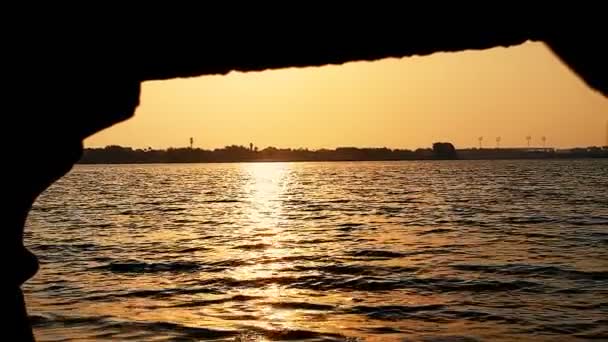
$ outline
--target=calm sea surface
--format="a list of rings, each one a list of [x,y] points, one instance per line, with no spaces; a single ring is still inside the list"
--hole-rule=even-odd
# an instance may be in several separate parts
[[[583,340],[592,338],[608,340],[608,160],[540,161],[480,161],[297,163],[77,166],[38,199],[27,222],[26,244],[40,259],[41,271],[24,286],[38,341],[90,340],[355,341]]]

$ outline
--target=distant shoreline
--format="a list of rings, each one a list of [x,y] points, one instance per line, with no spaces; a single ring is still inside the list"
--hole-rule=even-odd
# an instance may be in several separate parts
[[[310,150],[306,149],[281,149],[269,147],[259,151],[252,146],[248,148],[234,145],[219,149],[209,150],[194,148],[170,148],[165,150],[143,149],[135,149],[115,145],[102,148],[86,148],[77,164],[135,164],[208,163],[263,162],[334,162],[379,161],[401,161],[448,160],[500,160],[537,159],[541,160],[552,159],[585,159],[608,158],[608,147],[592,147],[561,150],[550,148],[509,148],[455,149],[451,143],[435,143],[433,148],[421,148],[414,150],[379,148],[366,148],[344,147],[333,149]]]
[[[236,160],[232,161],[212,161],[190,162],[79,162],[74,164],[83,166],[92,165],[143,165],[166,164],[220,164],[243,163],[307,163],[332,163],[365,162],[394,162],[409,161],[413,162],[420,161],[502,161],[513,161],[524,160],[537,161],[546,160],[550,161],[565,160],[585,160],[608,159],[608,157],[574,157],[570,158],[526,158],[478,159],[418,159],[380,160],[377,159],[373,160],[244,160],[240,161]]]

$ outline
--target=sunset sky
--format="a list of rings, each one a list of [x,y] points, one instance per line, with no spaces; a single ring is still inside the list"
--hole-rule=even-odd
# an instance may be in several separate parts
[[[589,88],[541,43],[527,43],[517,47],[453,53],[438,53],[430,56],[383,60],[374,62],[354,62],[339,66],[291,69],[147,82],[142,85],[141,104],[132,119],[101,132],[85,141],[85,147],[96,147],[115,144],[126,146],[162,148],[187,146],[192,136],[196,147],[214,148],[232,144],[247,145],[251,142],[258,146],[329,148],[344,146],[406,148],[429,147],[436,141],[451,141],[459,148],[477,146],[479,136],[483,136],[484,146],[494,147],[498,136],[502,137],[501,146],[526,146],[526,136],[532,136],[532,145],[541,146],[541,136],[547,136],[547,146],[564,147],[598,145],[606,144],[608,113],[608,100]]]

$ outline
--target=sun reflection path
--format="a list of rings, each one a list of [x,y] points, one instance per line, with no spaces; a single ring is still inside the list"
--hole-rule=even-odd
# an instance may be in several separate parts
[[[244,193],[247,203],[245,216],[247,224],[242,227],[239,235],[242,239],[239,243],[256,247],[245,251],[243,258],[254,262],[238,268],[230,275],[239,280],[260,280],[261,286],[255,289],[255,293],[248,292],[247,295],[261,296],[265,299],[255,308],[263,318],[260,323],[267,329],[290,329],[294,327],[296,317],[290,317],[295,314],[287,310],[277,310],[267,303],[281,302],[287,291],[281,285],[276,283],[263,285],[264,279],[279,278],[285,275],[285,271],[291,268],[286,259],[296,251],[284,243],[290,233],[284,232],[283,217],[283,201],[287,199],[291,173],[293,165],[289,163],[248,163],[242,165],[242,170],[247,180],[244,186]]]
[[[289,181],[291,164],[287,163],[248,163],[242,165],[243,171],[247,180],[245,187],[245,193],[248,197],[249,205],[247,213],[251,224],[250,228],[258,229],[271,230],[279,225],[282,212],[282,207],[281,203],[286,191]]]

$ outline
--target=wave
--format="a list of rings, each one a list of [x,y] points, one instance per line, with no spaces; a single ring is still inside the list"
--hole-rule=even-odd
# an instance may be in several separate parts
[[[342,223],[344,224],[339,224],[336,229],[343,232],[349,232],[354,230],[359,229],[365,226],[364,224],[360,223]]]
[[[318,238],[320,239],[311,239],[309,240],[305,239],[301,239],[289,241],[298,244],[315,244],[330,243],[335,242],[340,240],[334,239],[324,239]]]
[[[377,327],[361,328],[361,330],[366,331],[373,334],[398,334],[403,333],[403,331],[394,327],[382,326],[375,326]],[[408,340],[403,340],[406,341]]]
[[[352,201],[348,199],[336,199],[334,200],[328,200],[324,202],[329,203],[335,203],[340,204],[349,203]]]
[[[565,219],[565,223],[576,226],[603,226],[608,225],[608,217],[604,217],[600,216],[595,217],[591,216],[593,217],[582,217],[570,218],[566,220]]]
[[[258,243],[256,244],[245,244],[232,247],[233,249],[252,250],[261,250],[266,249],[272,247],[272,245],[270,244],[262,243]]]
[[[556,219],[547,217],[506,217],[501,220],[501,221],[505,223],[512,224],[529,224],[527,225],[535,224],[552,223],[557,221]]]
[[[322,291],[335,290],[369,291],[371,292],[403,289],[416,290],[422,292],[446,293],[451,292],[492,292],[513,291],[538,292],[543,290],[542,284],[529,281],[517,280],[511,281],[485,280],[473,280],[453,278],[380,277],[376,276],[325,274],[321,275],[291,276],[262,277],[250,279],[218,278],[209,279],[198,282],[200,287],[220,288],[225,290],[251,288],[257,288],[276,285],[291,288]]]
[[[601,302],[599,303],[580,303],[582,304],[576,303],[562,303],[559,305],[560,307],[573,309],[580,310],[603,310],[604,312],[608,312],[608,302]]]
[[[55,314],[33,314],[29,316],[31,325],[34,327],[46,327],[54,325],[69,326],[84,324],[92,324],[96,325],[103,321],[112,318],[109,316],[66,316]]]
[[[326,205],[310,204],[300,209],[300,211],[309,212],[316,212],[325,210],[329,210],[331,209],[330,207]]]
[[[100,228],[106,228],[111,227],[115,224],[111,223],[99,223],[95,224],[91,224],[91,227]]]
[[[604,340],[608,337],[608,330],[605,328],[608,324],[608,320],[604,319],[597,320],[589,320],[585,322],[565,322],[557,324],[545,324],[528,330],[531,333],[538,333],[540,332],[545,333],[569,335],[587,339]]]
[[[378,250],[367,249],[363,250],[357,250],[346,254],[355,257],[361,257],[382,258],[387,259],[396,258],[400,258],[406,256],[406,254],[398,252],[391,251],[385,250]]]
[[[30,247],[34,250],[48,252],[80,252],[91,251],[99,247],[99,246],[90,243],[86,243],[64,244],[58,243],[56,244],[43,244],[33,245]]]
[[[360,223],[356,223],[348,222],[346,223],[338,224],[337,227],[345,228],[346,227],[351,227],[351,228],[363,226],[366,224]]]
[[[269,237],[276,236],[277,233],[273,232],[257,232],[253,234],[253,236],[258,237]]]
[[[190,253],[200,251],[208,251],[212,249],[210,248],[200,246],[198,247],[193,247],[187,248],[177,251],[177,253]]]
[[[527,325],[530,323],[522,319],[517,317],[513,317],[495,314],[477,310],[468,309],[466,310],[442,310],[439,314],[440,317],[449,320],[459,320],[459,319],[478,322],[496,322],[502,324],[516,324]]]
[[[178,261],[174,262],[155,263],[139,262],[114,262],[104,265],[95,267],[95,269],[104,270],[116,273],[146,273],[169,272],[193,272],[201,269],[201,265],[194,262],[183,262]]]
[[[185,261],[161,262],[127,261],[112,261],[103,265],[92,267],[92,270],[108,271],[114,273],[131,273],[135,274],[156,273],[179,273],[202,272],[209,272],[211,273],[225,271],[226,269],[249,265],[254,262],[250,260],[234,259],[224,259],[226,260],[211,261],[204,263]],[[196,251],[205,251],[209,248],[199,247],[192,247],[177,252],[182,253],[190,253]],[[104,258],[102,260],[106,261],[111,259]]]
[[[315,216],[309,216],[305,219],[310,220],[324,220],[332,217],[329,215],[317,215]]]
[[[255,260],[255,264],[264,264],[281,263],[285,263],[297,261],[308,261],[312,262],[326,260],[322,256],[308,255],[288,255],[290,256],[276,257],[265,257]]]
[[[457,270],[496,274],[527,276],[539,277],[540,276],[546,277],[565,278],[575,280],[593,280],[604,281],[608,280],[608,272],[604,271],[582,271],[570,268],[550,265],[513,264],[488,265],[478,264],[459,264],[450,266]]]
[[[187,210],[187,208],[175,207],[164,207],[159,210],[162,212],[179,212]]]
[[[187,219],[181,218],[183,219],[177,219],[172,221],[172,223],[185,224],[198,223],[198,221],[196,220],[191,219]]]
[[[436,234],[449,233],[454,231],[453,229],[439,228],[435,228],[437,229],[433,229],[426,231],[418,233],[416,234],[419,235],[423,235]]]
[[[320,304],[301,302],[276,302],[272,303],[265,303],[276,309],[302,310],[325,311],[331,311],[336,309],[333,305],[324,304]]]
[[[488,222],[484,222],[480,220],[482,219],[464,219],[460,218],[462,219],[456,219],[451,221],[451,223],[456,225],[459,226],[464,226],[471,227],[469,226],[480,227],[487,227],[494,226]]]
[[[416,272],[420,269],[415,267],[393,266],[367,265],[346,264],[335,264],[331,265],[296,266],[291,268],[297,271],[316,272],[343,275],[360,275],[383,276],[391,276]]]
[[[233,199],[220,199],[216,200],[209,200],[201,201],[204,203],[240,203],[245,202],[245,201]]]
[[[196,237],[196,240],[205,240],[221,238],[223,236],[217,235],[205,235],[207,236]],[[212,224],[216,224],[221,225],[226,223],[223,222],[210,221],[206,221],[201,223],[202,224],[207,224],[207,222],[211,222]],[[188,239],[186,240],[192,241],[192,239]]]
[[[367,249],[352,251],[345,254],[352,257],[359,258],[363,260],[384,260],[407,257],[412,256],[430,254],[428,255],[449,254],[453,254],[458,252],[454,249],[448,248],[450,246],[443,246],[443,248],[438,248],[434,247],[430,248],[422,248],[418,249],[408,252],[398,252],[385,250]]]
[[[444,305],[433,304],[429,305],[417,305],[407,306],[395,305],[373,306],[355,306],[345,311],[343,313],[364,315],[372,319],[385,320],[399,320],[406,319],[418,316],[421,311],[433,311],[435,312],[444,308]]]
[[[203,300],[199,300],[189,301],[185,303],[175,304],[170,307],[198,307],[217,304],[221,304],[229,302],[244,302],[264,298],[257,296],[236,295],[234,296],[217,299]]]
[[[439,304],[428,304],[424,305],[391,305],[369,306],[355,306],[345,310],[341,313],[350,314],[357,314],[364,315],[372,319],[387,321],[415,320],[426,321],[436,323],[445,323],[457,320],[464,320],[478,322],[497,322],[503,324],[529,324],[522,319],[514,317],[505,316],[487,312],[469,309],[465,310],[450,309],[447,305]]]
[[[190,326],[167,321],[129,321],[108,316],[71,316],[54,314],[38,315],[29,316],[34,328],[72,328],[77,327],[86,328],[87,339],[141,340],[154,339],[159,333],[178,340],[204,340],[233,339],[237,341],[255,341],[259,340],[282,341],[310,340],[329,341],[346,341],[352,339],[340,334],[300,329],[267,329],[255,326],[243,326],[239,329],[214,329]]]
[[[521,235],[530,238],[550,239],[560,238],[560,236],[542,233],[534,233],[524,232],[520,234],[517,235]]]
[[[150,338],[159,333],[165,333],[182,338],[210,339],[229,338],[239,335],[239,332],[234,330],[227,330],[211,329],[199,327],[193,327],[170,322],[149,322],[129,321],[117,319],[109,316],[69,316],[51,314],[47,315],[36,315],[30,316],[33,328],[50,327],[70,328],[79,326],[90,328],[90,337],[99,338],[107,338],[120,339],[122,331],[128,335],[130,339],[137,339],[146,337]],[[140,332],[134,336],[134,331]]]
[[[218,289],[207,286],[203,287],[176,288],[164,288],[160,289],[120,291],[114,292],[108,292],[104,294],[95,294],[83,297],[82,300],[87,301],[110,301],[119,300],[122,298],[143,298],[164,299],[181,295],[192,295],[209,294],[220,295],[225,293]]]

